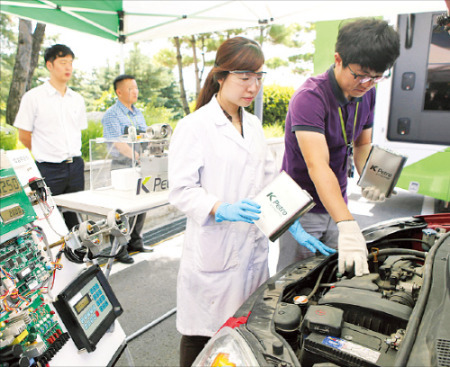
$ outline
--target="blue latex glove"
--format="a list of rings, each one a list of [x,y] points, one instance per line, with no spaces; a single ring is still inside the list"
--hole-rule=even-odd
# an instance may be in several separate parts
[[[303,228],[298,220],[296,220],[289,229],[289,231],[297,242],[301,245],[305,247],[309,250],[314,253],[318,250],[324,255],[328,256],[336,252],[336,250],[325,245],[320,241],[306,232]]]
[[[250,223],[255,223],[252,221],[260,219],[257,214],[261,213],[260,209],[260,205],[248,199],[244,199],[233,204],[224,203],[220,205],[215,214],[215,218],[216,222],[229,221],[235,222],[236,221],[240,221]]]

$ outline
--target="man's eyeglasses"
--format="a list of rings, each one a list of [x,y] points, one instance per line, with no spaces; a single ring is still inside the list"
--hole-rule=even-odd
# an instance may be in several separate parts
[[[347,67],[354,78],[355,80],[358,79],[358,81],[361,85],[370,81],[374,83],[377,83],[383,80],[388,79],[391,75],[391,71],[390,68],[388,74],[380,76],[370,77],[372,76],[362,75],[357,74],[350,68],[349,64]]]
[[[236,76],[239,83],[243,86],[252,86],[255,81],[257,85],[262,85],[266,72],[254,72],[245,70],[241,71],[240,70],[238,71],[229,71],[228,73]]]

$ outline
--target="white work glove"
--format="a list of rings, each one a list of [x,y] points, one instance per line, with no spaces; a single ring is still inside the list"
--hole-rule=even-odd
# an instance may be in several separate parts
[[[342,274],[346,271],[350,272],[354,267],[355,276],[361,276],[364,274],[369,274],[367,259],[368,252],[366,242],[356,221],[355,220],[343,221],[336,223],[339,231],[338,244],[339,261],[338,259],[338,271]]]
[[[385,199],[385,194],[380,192],[380,189],[377,188],[373,186],[369,187],[361,188],[362,196],[365,198],[370,201],[375,202],[384,202],[386,198]]]

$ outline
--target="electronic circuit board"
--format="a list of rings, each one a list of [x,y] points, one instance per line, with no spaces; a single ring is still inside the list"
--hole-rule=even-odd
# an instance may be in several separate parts
[[[68,334],[63,332],[55,313],[44,299],[42,293],[45,289],[44,284],[53,273],[54,267],[40,244],[37,230],[32,229],[0,244],[0,354],[12,348],[21,348],[23,356],[46,362],[50,360],[69,338]]]
[[[41,250],[33,237],[32,232],[30,231],[0,244],[0,266],[4,272],[8,273],[13,279],[15,283],[15,287],[18,291],[19,295],[23,295],[35,289],[47,279],[50,275],[50,271],[52,267],[45,253]],[[2,273],[2,280],[6,275]]]
[[[39,291],[35,291],[28,300],[35,299],[30,303],[27,302],[28,307],[18,315],[9,319],[5,322],[0,322],[0,354],[5,349],[19,345],[22,351],[22,355],[28,358],[33,358],[35,361],[48,362],[62,347],[70,337],[61,327],[56,316],[55,311],[51,310],[43,297],[39,295]]]
[[[0,196],[1,200],[0,213],[0,231],[2,235],[31,222],[36,219],[36,214],[26,194],[17,177],[13,168],[0,169]]]

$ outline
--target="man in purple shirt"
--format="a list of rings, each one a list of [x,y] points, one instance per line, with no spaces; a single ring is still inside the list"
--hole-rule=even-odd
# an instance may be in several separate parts
[[[399,37],[396,31],[384,21],[373,19],[361,19],[343,25],[339,32],[334,54],[335,64],[325,73],[308,79],[294,94],[290,102],[286,119],[285,134],[285,150],[282,167],[300,186],[311,194],[317,206],[299,220],[306,231],[326,244],[339,250],[339,272],[354,270],[356,276],[368,273],[366,244],[358,225],[347,207],[347,177],[353,168],[352,157],[358,173],[361,173],[371,148],[372,129],[375,101],[375,84],[390,75],[390,69],[399,55]],[[278,271],[294,262],[311,256],[313,253],[298,245],[289,231],[280,238],[280,255],[278,265]],[[374,201],[381,201],[385,199],[374,187],[363,190],[363,196]]]

